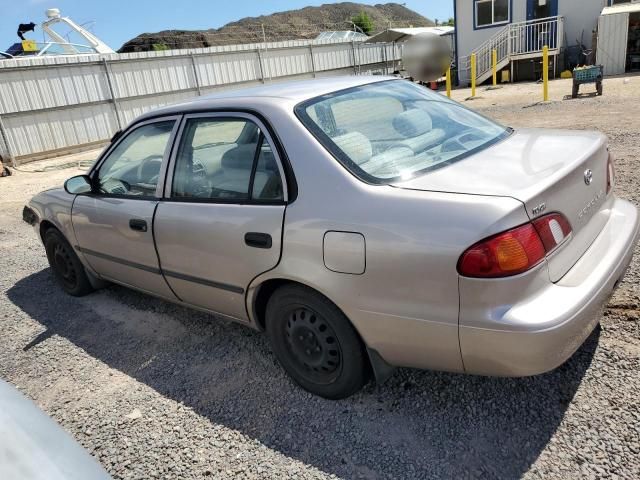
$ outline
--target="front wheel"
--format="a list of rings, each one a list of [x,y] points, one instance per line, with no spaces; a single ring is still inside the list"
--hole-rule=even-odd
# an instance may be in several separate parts
[[[44,243],[48,260],[56,279],[67,293],[74,296],[83,296],[93,291],[93,288],[88,278],[84,268],[73,249],[61,233],[54,229],[49,229],[45,234]]]
[[[365,348],[353,326],[341,311],[327,299],[314,291],[300,286],[285,286],[274,292],[267,305],[266,314],[266,330],[274,353],[285,370],[298,384],[311,393],[330,399],[342,399],[354,394],[364,386],[368,378],[369,368]]]

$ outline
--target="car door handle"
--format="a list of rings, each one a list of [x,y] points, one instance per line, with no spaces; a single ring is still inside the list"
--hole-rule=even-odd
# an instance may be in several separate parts
[[[254,232],[250,232],[245,234],[245,244],[251,247],[264,249],[268,249],[272,247],[272,239],[271,235],[264,233]]]
[[[145,220],[137,219],[130,219],[129,224],[130,228],[133,230],[143,232],[147,232],[147,223]]]

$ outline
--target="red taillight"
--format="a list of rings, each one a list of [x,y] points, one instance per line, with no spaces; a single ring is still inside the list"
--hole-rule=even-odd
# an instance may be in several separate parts
[[[489,238],[476,244],[465,251],[458,262],[458,271],[463,276],[479,278],[494,278],[511,276],[519,274],[529,270],[544,260],[545,256],[554,250],[567,239],[571,232],[571,228],[565,217],[560,214],[554,213],[540,218],[532,222]]]
[[[547,254],[549,254],[565,241],[570,235],[572,230],[570,224],[564,216],[558,213],[553,213],[537,219],[532,222],[544,245]]]
[[[607,194],[609,194],[613,188],[615,184],[615,176],[614,157],[610,152],[608,156],[607,167]]]

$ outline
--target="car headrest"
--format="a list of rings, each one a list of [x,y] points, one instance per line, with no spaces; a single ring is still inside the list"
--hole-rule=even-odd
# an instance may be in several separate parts
[[[433,126],[431,116],[424,110],[414,108],[406,111],[396,116],[393,120],[393,125],[396,131],[406,138],[419,136],[431,131]]]
[[[226,151],[223,155],[221,161],[221,166],[226,169],[231,169],[252,170],[254,158],[257,146],[256,144],[243,144]]]
[[[354,162],[359,165],[360,165],[370,160],[373,154],[372,146],[370,141],[366,136],[359,132],[350,132],[332,138],[333,142]]]

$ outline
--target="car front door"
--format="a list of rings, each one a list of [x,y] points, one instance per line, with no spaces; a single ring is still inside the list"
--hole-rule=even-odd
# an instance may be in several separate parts
[[[166,117],[137,125],[128,131],[112,145],[91,174],[94,189],[92,193],[78,196],[73,204],[72,221],[77,243],[77,248],[92,268],[103,278],[134,287],[170,299],[176,299],[161,273],[153,237],[153,219],[162,191],[171,146],[177,130],[179,117]]]
[[[256,276],[275,267],[280,260],[282,228],[287,195],[282,166],[273,142],[264,124],[252,115],[236,112],[184,116],[176,149],[169,166],[164,198],[158,206],[155,218],[154,231],[162,272],[175,293],[183,302],[241,320],[246,320],[245,293],[247,287]]]

